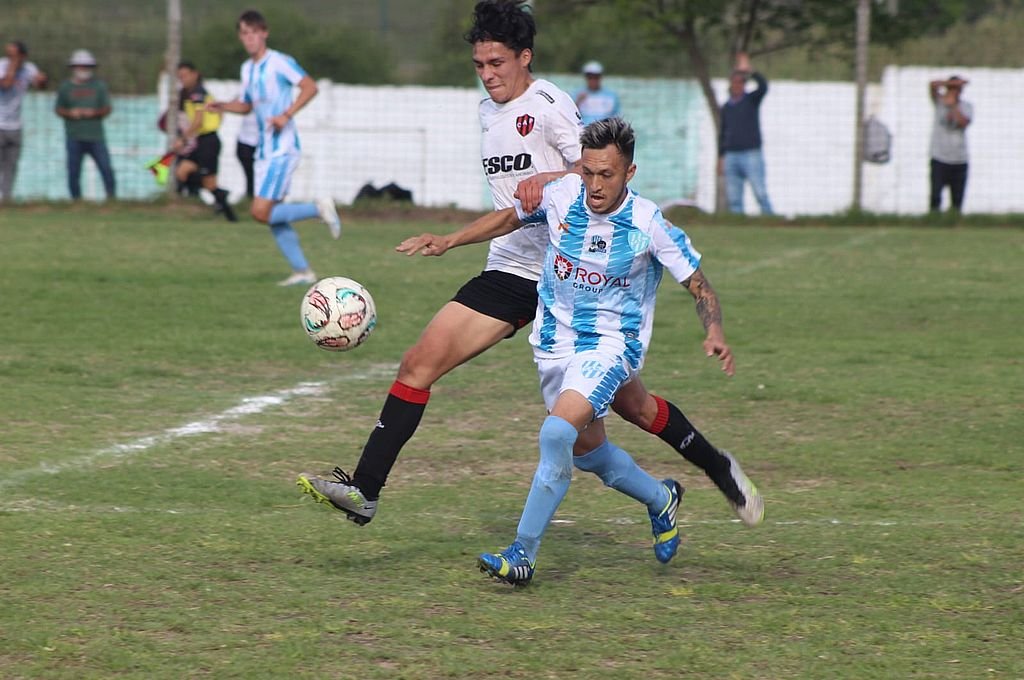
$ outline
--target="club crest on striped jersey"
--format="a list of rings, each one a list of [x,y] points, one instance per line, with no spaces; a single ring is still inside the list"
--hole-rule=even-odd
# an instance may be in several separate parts
[[[570,260],[559,254],[555,257],[553,265],[554,272],[558,279],[565,281],[571,276],[574,266]]]
[[[645,251],[649,248],[651,241],[650,236],[639,230],[631,230],[628,235],[628,242],[632,252],[639,254]]]
[[[523,137],[527,137],[534,128],[535,122],[535,118],[528,114],[520,115],[516,120],[516,126],[517,132]]]

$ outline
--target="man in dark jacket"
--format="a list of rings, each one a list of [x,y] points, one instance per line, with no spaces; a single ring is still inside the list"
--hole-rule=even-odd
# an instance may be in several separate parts
[[[730,212],[743,214],[744,181],[749,182],[763,214],[769,215],[774,213],[767,193],[759,117],[760,106],[768,89],[767,79],[759,72],[751,72],[749,58],[744,52],[737,55],[737,64],[730,77],[729,98],[721,108],[721,123],[718,147],[719,155],[718,172],[725,175],[726,193]],[[748,77],[757,83],[756,89],[750,92],[745,91]]]

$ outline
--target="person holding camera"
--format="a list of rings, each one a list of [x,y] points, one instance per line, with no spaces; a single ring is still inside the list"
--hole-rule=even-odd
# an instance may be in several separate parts
[[[956,74],[945,80],[932,80],[929,85],[929,92],[935,109],[930,148],[930,211],[935,212],[940,210],[942,191],[947,185],[950,189],[951,209],[957,213],[961,211],[968,171],[968,152],[965,132],[973,117],[973,106],[960,98],[967,81]]]

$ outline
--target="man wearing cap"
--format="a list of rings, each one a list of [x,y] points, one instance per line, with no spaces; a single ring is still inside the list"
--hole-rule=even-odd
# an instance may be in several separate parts
[[[968,102],[961,100],[960,96],[967,81],[956,74],[945,80],[932,80],[929,85],[929,93],[935,109],[930,148],[930,211],[936,212],[940,210],[942,190],[948,185],[950,189],[952,211],[961,212],[968,171],[968,153],[965,131],[973,116],[973,106]]]
[[[102,178],[107,198],[114,199],[116,192],[114,175],[106,143],[102,120],[112,112],[108,88],[105,82],[95,77],[96,60],[88,50],[78,49],[73,52],[69,61],[70,77],[59,86],[55,112],[65,120],[68,182],[71,197],[76,200],[81,198],[80,174],[83,157],[87,154],[92,157]]]
[[[28,50],[26,45],[19,41],[12,41],[4,46],[4,55],[0,60],[0,203],[11,200],[22,145],[21,116],[21,107],[24,96],[29,87],[45,87],[47,76],[31,62],[27,60]]]
[[[586,87],[578,91],[575,97],[575,102],[580,112],[584,125],[620,115],[620,102],[618,96],[614,91],[602,87],[603,66],[598,61],[589,61],[584,65],[582,72],[586,81]]]

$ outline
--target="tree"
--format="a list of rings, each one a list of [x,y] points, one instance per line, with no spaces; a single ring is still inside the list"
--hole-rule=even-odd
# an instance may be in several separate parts
[[[853,50],[856,3],[833,0],[614,0],[621,19],[639,21],[654,35],[669,33],[683,48],[702,90],[717,130],[720,124],[718,100],[711,84],[712,64],[721,62],[722,51],[728,53],[728,65],[738,52],[745,52],[754,57],[797,47],[813,50],[837,49],[848,53]],[[874,14],[871,34],[873,42],[892,45],[912,37],[943,30],[964,15],[968,0],[898,0],[885,0]],[[595,0],[572,0],[577,8],[591,6]],[[899,7],[895,14],[890,11],[894,5]]]
[[[314,79],[326,78],[336,82],[373,84],[393,82],[393,60],[386,46],[372,35],[338,24],[311,21],[295,11],[271,9],[265,13],[270,31],[269,45],[292,55]],[[237,38],[235,24],[237,16],[233,14],[219,20],[209,19],[198,32],[186,35],[183,40],[182,57],[193,62],[206,77],[234,79],[238,78],[239,68],[246,55]]]

